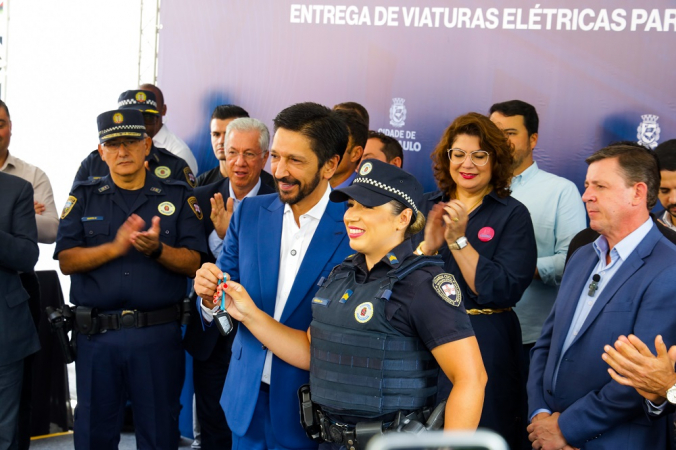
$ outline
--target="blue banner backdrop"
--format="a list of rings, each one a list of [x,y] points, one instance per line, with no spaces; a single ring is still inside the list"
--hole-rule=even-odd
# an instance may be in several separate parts
[[[371,114],[371,128],[397,135],[405,147],[405,168],[418,177],[429,191],[435,187],[428,156],[452,118],[469,111],[486,113],[492,103],[518,98],[534,105],[540,114],[540,140],[534,156],[542,168],[573,180],[581,189],[586,168],[583,158],[612,141],[625,140],[663,141],[675,137],[676,88],[673,60],[676,32],[676,3],[672,0],[647,0],[638,9],[634,1],[567,1],[536,4],[520,0],[505,2],[484,0],[479,2],[365,1],[352,5],[311,2],[203,0],[194,4],[169,0],[162,2],[159,56],[159,82],[169,107],[171,129],[186,140],[196,155],[202,172],[216,165],[209,141],[209,116],[216,105],[226,103],[238,104],[271,127],[274,116],[285,107],[297,102],[313,101],[330,106],[347,100],[362,103]]]

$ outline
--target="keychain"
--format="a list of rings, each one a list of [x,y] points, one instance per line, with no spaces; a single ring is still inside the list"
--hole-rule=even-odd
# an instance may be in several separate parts
[[[226,293],[225,295],[224,289],[227,285],[224,280],[219,280],[219,285],[221,288],[220,311],[213,316],[217,326],[221,335],[226,336],[232,331],[233,327],[232,319],[225,308]]]

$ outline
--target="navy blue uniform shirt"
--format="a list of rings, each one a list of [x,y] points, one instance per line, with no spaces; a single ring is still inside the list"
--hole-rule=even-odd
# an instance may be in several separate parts
[[[119,228],[131,214],[137,214],[146,222],[145,229],[150,228],[153,216],[160,217],[160,239],[162,243],[177,248],[186,248],[202,253],[206,252],[202,222],[202,213],[188,184],[171,180],[160,180],[152,176],[146,176],[145,184],[132,206],[128,207],[122,194],[109,175],[103,178],[75,184],[62,214],[59,226],[54,256],[56,260],[60,251],[76,247],[94,247],[113,241]],[[186,276],[175,273],[131,247],[127,254],[88,272],[71,275],[71,303],[80,306],[95,307],[101,310],[136,309],[143,311],[150,311],[176,304],[185,296]]]
[[[455,307],[436,292],[433,286],[433,279],[444,271],[441,267],[428,266],[414,271],[395,285],[386,307],[387,319],[397,331],[408,337],[419,336],[430,351],[438,346],[475,335],[463,303]],[[356,267],[355,280],[360,284],[384,277],[388,272],[401,266],[406,259],[414,257],[411,239],[406,239],[372,267],[372,271],[368,272],[364,254],[358,253],[352,261]]]
[[[157,147],[153,144],[147,158],[150,173],[161,179],[171,179],[187,183],[191,187],[195,187],[196,183],[196,179],[188,164],[181,158],[162,148]],[[74,183],[88,181],[104,177],[109,174],[109,170],[108,166],[101,158],[97,150],[94,150],[82,161],[74,180]]]

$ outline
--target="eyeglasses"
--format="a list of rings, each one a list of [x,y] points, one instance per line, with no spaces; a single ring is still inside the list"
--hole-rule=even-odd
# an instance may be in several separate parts
[[[245,161],[253,161],[264,152],[258,152],[258,153],[250,151],[246,151],[242,153],[233,150],[229,150],[225,152],[226,160],[231,159],[236,160],[239,156],[243,157]]]
[[[468,153],[472,163],[477,166],[483,166],[487,164],[489,159],[489,152],[482,150],[476,150]],[[448,155],[449,159],[452,164],[460,164],[464,163],[467,157],[468,152],[460,149],[452,149],[447,150]]]
[[[143,140],[144,139],[123,139],[121,140],[104,142],[102,145],[105,151],[112,153],[119,152],[120,148],[123,146],[128,149],[129,149],[134,145]]]

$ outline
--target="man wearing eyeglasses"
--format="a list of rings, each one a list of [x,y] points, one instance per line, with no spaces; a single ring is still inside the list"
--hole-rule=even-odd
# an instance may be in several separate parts
[[[151,148],[146,158],[148,170],[156,177],[162,179],[172,179],[188,183],[193,188],[196,184],[196,178],[187,161],[164,148],[158,147],[151,141]],[[136,110],[142,112],[146,133],[152,139],[158,133],[162,126],[159,106],[154,93],[148,90],[130,90],[122,93],[118,99],[118,107],[122,110]],[[100,178],[106,176],[109,172],[108,165],[100,158],[98,150],[94,150],[82,161],[75,178],[74,182],[78,182]]]
[[[533,151],[538,141],[538,114],[533,106],[519,99],[491,105],[489,118],[503,131],[513,147],[514,163],[514,173],[510,188],[512,196],[528,207],[533,223],[538,251],[537,267],[533,277],[533,281],[522,297],[515,309],[521,325],[526,365],[528,363],[530,350],[540,335],[544,322],[550,311],[556,297],[562,276],[569,243],[575,234],[586,227],[585,211],[580,194],[575,185],[570,181],[540,169],[533,157]]]
[[[185,290],[185,277],[194,277],[206,248],[201,231],[202,212],[187,183],[154,177],[144,168],[151,146],[141,111],[125,109],[105,112],[97,118],[100,143],[97,151],[111,172],[102,178],[75,183],[61,215],[54,256],[64,274],[71,275],[70,301],[76,306],[77,351],[76,376],[78,399],[74,427],[75,449],[116,449],[118,445],[123,407],[127,398],[131,398],[138,447],[170,449],[178,446],[179,399],[184,377],[184,352],[181,346],[180,306]]]
[[[275,193],[274,189],[261,181],[261,172],[267,161],[270,137],[268,128],[260,121],[253,118],[243,117],[232,120],[225,129],[225,137],[223,146],[224,164],[229,177],[205,186],[197,187],[194,192],[200,205],[204,205],[204,235],[208,244],[209,252],[205,261],[214,263],[220,254],[227,229],[234,212],[246,197]],[[197,417],[201,427],[201,446],[202,450],[230,448],[232,444],[232,435],[219,402],[230,362],[232,342],[236,333],[236,328],[227,336],[221,336],[215,326],[203,327],[199,316],[201,307],[196,305],[196,310],[191,316],[184,340],[184,346],[193,357],[193,372]]]

